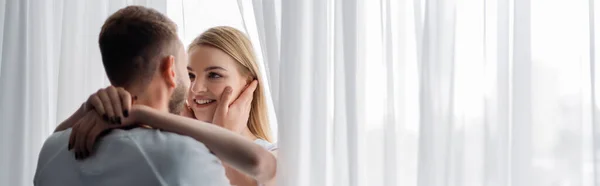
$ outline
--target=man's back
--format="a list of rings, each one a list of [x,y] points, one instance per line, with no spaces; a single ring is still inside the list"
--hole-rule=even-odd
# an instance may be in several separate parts
[[[82,161],[75,160],[73,152],[67,151],[67,147],[71,129],[55,133],[47,139],[41,151],[34,181],[34,185],[55,186],[61,185],[74,186],[87,185],[85,186],[106,185],[116,186],[123,185],[196,185],[217,186],[229,184],[220,161],[201,143],[189,137],[153,129],[136,128],[131,130],[116,130],[101,139],[98,145],[94,155]]]

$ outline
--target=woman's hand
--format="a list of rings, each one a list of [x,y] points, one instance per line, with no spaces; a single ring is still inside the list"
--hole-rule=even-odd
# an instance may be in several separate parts
[[[115,128],[121,128],[132,124],[136,121],[134,117],[129,117],[129,112],[132,107],[131,95],[123,89],[110,86],[104,89],[100,89],[97,93],[91,95],[87,102],[84,105],[85,115],[81,118],[73,125],[68,149],[74,151],[76,159],[84,159],[93,153],[93,150],[97,140]]]
[[[113,124],[109,124],[104,120],[96,113],[92,111],[88,111],[72,128],[72,131],[70,136],[68,150],[72,150],[75,154],[75,158],[78,160],[83,159],[87,157],[93,153],[93,149],[94,145],[99,138],[110,131],[118,126]]]
[[[55,132],[62,131],[73,127],[88,111],[95,110],[102,116],[104,120],[110,123],[117,123],[120,121],[114,116],[119,116],[120,112],[115,114],[114,110],[118,109],[119,105],[111,105],[111,98],[110,94],[114,96],[114,92],[122,97],[123,97],[121,106],[124,110],[123,115],[128,115],[128,109],[131,98],[128,92],[120,88],[110,87],[105,89],[101,89],[96,93],[91,95],[86,102],[84,102],[80,108],[67,119],[59,124],[55,130]],[[112,100],[117,101],[122,99],[119,96],[112,98]]]
[[[227,129],[236,133],[241,133],[243,129],[247,125],[251,108],[251,104],[253,99],[253,93],[257,87],[258,81],[254,79],[240,95],[235,101],[232,95],[232,87],[226,87],[221,96],[221,100],[218,105],[213,119],[213,123],[223,127]]]
[[[129,92],[124,89],[119,87],[110,86],[106,88],[98,90],[96,93],[91,95],[85,105],[85,110],[94,110],[100,115],[108,122],[114,124],[122,124],[124,119],[129,115],[129,112],[133,103],[132,98]]]

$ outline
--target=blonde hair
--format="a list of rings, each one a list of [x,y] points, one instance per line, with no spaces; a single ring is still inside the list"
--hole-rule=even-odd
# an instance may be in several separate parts
[[[263,87],[264,83],[260,81],[260,74],[251,42],[244,33],[234,28],[226,26],[218,26],[209,29],[196,38],[194,40],[190,45],[188,51],[190,51],[198,46],[209,46],[217,48],[226,53],[238,62],[238,66],[242,75],[248,77],[248,82],[254,79],[258,80],[258,86],[254,93],[251,108],[250,114],[247,125],[251,133],[257,137],[271,142],[271,133],[267,113],[267,109],[266,100]]]

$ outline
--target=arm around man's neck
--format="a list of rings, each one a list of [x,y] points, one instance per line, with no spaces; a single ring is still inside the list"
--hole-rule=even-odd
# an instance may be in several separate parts
[[[249,140],[237,134],[215,125],[197,120],[154,110],[152,108],[144,106],[133,106],[137,108],[132,109],[132,113],[141,123],[149,125],[153,127],[192,137],[193,138],[203,143],[219,158],[233,167],[247,174],[260,182],[265,182],[272,179],[275,175],[276,167],[276,158],[269,151]]]

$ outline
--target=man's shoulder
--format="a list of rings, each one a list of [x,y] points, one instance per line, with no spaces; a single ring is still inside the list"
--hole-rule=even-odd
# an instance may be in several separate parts
[[[210,154],[210,152],[204,144],[190,137],[160,130],[155,129],[135,128],[137,129],[125,130],[115,130],[110,133],[99,140],[98,149],[104,149],[104,147],[127,147],[134,148],[129,150],[137,149],[147,155],[147,159],[156,156],[159,158],[165,158],[178,155],[171,152],[187,152],[201,154]],[[71,132],[71,128],[66,130],[57,132],[50,135],[45,141],[40,153],[40,161],[45,162],[44,158],[50,158],[63,150],[67,150],[68,145]]]
[[[67,129],[67,130],[56,132],[50,135],[44,142],[39,154],[38,159],[36,171],[34,178],[34,182],[36,182],[41,173],[45,170],[47,165],[51,162],[51,160],[61,156],[61,154],[66,154],[67,150],[68,142],[70,135],[71,129]]]
[[[43,163],[45,161],[42,159],[48,158],[54,154],[58,153],[61,150],[67,150],[67,148],[71,131],[70,127],[69,129],[57,132],[54,133],[49,136],[45,141],[40,152],[40,159]]]
[[[55,132],[49,136],[46,140],[44,145],[59,145],[64,144],[61,142],[68,142],[70,136],[71,130],[71,128],[61,131]]]

